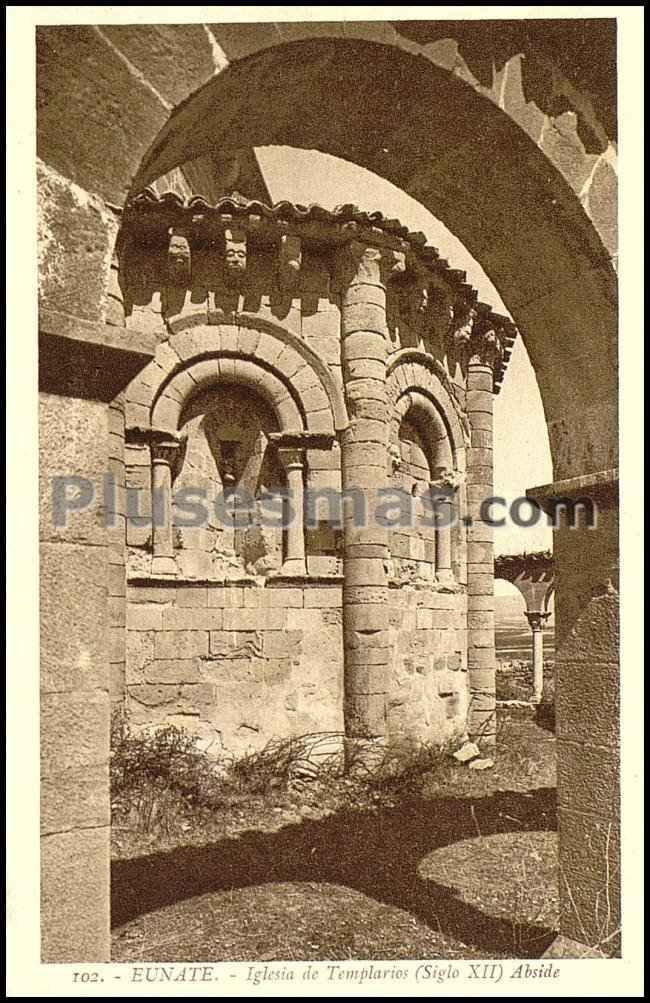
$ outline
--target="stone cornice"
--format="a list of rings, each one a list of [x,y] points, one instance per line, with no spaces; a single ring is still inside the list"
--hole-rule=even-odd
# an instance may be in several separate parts
[[[186,200],[172,192],[160,195],[148,188],[126,203],[118,243],[118,255],[127,258],[131,249],[140,257],[150,251],[153,259],[160,254],[167,256],[169,272],[190,274],[192,266],[186,255],[213,255],[221,281],[227,284],[243,282],[247,256],[259,251],[276,253],[279,286],[290,293],[299,288],[299,278],[305,252],[331,253],[347,245],[374,247],[397,255],[403,264],[392,269],[392,280],[410,316],[420,328],[434,323],[434,317],[442,318],[448,330],[447,343],[452,350],[463,352],[463,334],[468,323],[498,331],[502,350],[494,366],[494,392],[500,389],[517,331],[512,321],[478,300],[477,291],[467,282],[465,272],[451,267],[422,233],[411,232],[398,221],[379,212],[369,213],[349,204],[330,210],[316,204],[301,206],[285,201],[269,206],[234,193],[211,205],[199,195]],[[236,243],[240,251],[236,277],[232,270],[235,263],[228,261],[229,250],[232,257]]]
[[[617,468],[611,468],[527,489],[526,496],[537,502],[544,511],[553,512],[557,503],[564,499],[576,500],[582,497],[598,500],[602,504],[613,506],[618,503],[618,486],[619,476]]]
[[[133,329],[90,321],[43,307],[39,312],[39,388],[41,392],[58,394],[107,402],[116,397],[153,358],[158,340],[153,335]]]

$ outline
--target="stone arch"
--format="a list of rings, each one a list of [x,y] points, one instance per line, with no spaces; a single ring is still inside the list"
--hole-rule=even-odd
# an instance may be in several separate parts
[[[177,371],[157,394],[151,410],[151,426],[153,430],[174,432],[180,427],[183,410],[188,400],[187,388],[189,379],[196,385],[189,390],[190,397],[210,386],[229,384],[247,387],[265,399],[276,416],[280,429],[285,432],[305,432],[305,416],[294,400],[285,384],[273,373],[252,361],[245,358],[216,354],[211,356],[205,356]]]
[[[407,30],[385,23],[356,27],[352,39],[347,25],[293,25],[288,42],[286,26],[252,25],[235,32],[222,25],[209,26],[233,61],[215,73],[207,44],[205,60],[178,78],[179,53],[188,46],[197,54],[207,35],[196,26],[174,29],[165,44],[171,47],[166,71],[149,63],[137,29],[69,27],[39,30],[39,64],[43,69],[43,98],[39,124],[39,153],[48,165],[114,204],[153,180],[188,164],[181,186],[185,192],[215,186],[201,158],[217,155],[225,165],[256,146],[285,145],[323,151],[359,164],[393,183],[435,214],[462,242],[494,282],[520,331],[536,373],[548,424],[556,480],[610,469],[616,465],[617,316],[612,219],[599,221],[598,206],[615,203],[605,145],[613,138],[612,103],[600,80],[603,119],[594,111],[593,88],[581,91],[564,67],[552,65],[561,46],[548,44],[558,34],[580,61],[570,25],[526,24],[525,37],[512,37],[513,24],[488,33],[489,51],[485,47],[485,22],[448,27],[480,78],[485,66],[509,64],[507,87],[482,85],[473,72],[460,73],[425,40],[440,39],[441,24],[418,22]],[[111,116],[84,115],[84,102],[72,109],[56,97],[74,88],[80,58],[92,80],[94,66],[102,66],[102,77],[86,90],[97,104],[105,101]],[[571,127],[568,149],[562,147],[567,130],[542,127],[560,106],[600,137],[586,159]],[[589,22],[592,39],[611,57],[614,35],[605,22]],[[522,89],[522,75],[535,65],[550,82],[546,97],[543,88]],[[94,140],[98,149],[70,159],[81,133],[86,145]],[[152,87],[129,75],[125,62],[156,79]],[[58,294],[55,279],[44,286],[55,308]],[[116,230],[106,223],[107,253]],[[572,372],[572,393],[565,393],[565,373]],[[592,200],[590,185],[608,179]],[[114,132],[114,156],[104,156]],[[153,90],[169,96],[156,105]],[[236,185],[245,190],[247,176],[241,175]],[[228,184],[223,170],[218,185]]]
[[[317,149],[351,160],[382,176],[417,199],[456,234],[494,282],[522,334],[537,376],[546,413],[556,478],[612,467],[616,450],[615,419],[616,354],[615,277],[608,255],[577,197],[540,148],[505,113],[466,84],[425,61],[384,45],[354,40],[312,39],[263,49],[232,64],[175,110],[145,158],[133,184],[134,191],[175,167],[216,148],[222,150],[263,145],[290,145]],[[574,390],[569,401],[564,390],[564,373],[574,372]],[[254,112],[244,97],[251,92],[258,94]]]
[[[403,393],[399,398],[394,411],[392,429],[399,433],[399,429],[404,419],[413,417],[420,428],[427,446],[428,457],[432,467],[432,478],[435,468],[454,469],[455,465],[454,451],[451,445],[447,428],[441,415],[432,398],[420,390],[411,390]]]
[[[204,381],[242,383],[256,389],[265,397],[277,414],[280,426],[286,430],[330,434],[345,428],[348,422],[344,399],[328,368],[315,351],[297,336],[281,327],[255,317],[238,316],[236,322],[215,324],[207,313],[201,312],[171,323],[170,337],[158,346],[155,360],[147,366],[127,391],[127,424],[174,430],[179,420],[183,401]]]
[[[434,360],[424,353],[408,349],[396,353],[389,359],[387,369],[388,390],[389,398],[393,403],[392,434],[403,416],[413,407],[419,410],[430,425],[431,440],[443,444],[439,447],[447,450],[446,458],[452,468],[461,471],[465,469],[466,434],[462,426],[447,377]]]

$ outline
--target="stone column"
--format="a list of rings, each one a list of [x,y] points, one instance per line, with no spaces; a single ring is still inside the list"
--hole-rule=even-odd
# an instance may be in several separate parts
[[[458,479],[454,472],[444,468],[436,468],[436,479],[430,483],[431,496],[435,504],[436,521],[435,552],[435,564],[436,578],[440,584],[449,584],[453,581],[452,562],[452,528],[454,523],[456,507],[455,491],[458,483]]]
[[[467,599],[468,605],[468,665],[470,696],[468,729],[471,739],[485,746],[494,746],[496,738],[496,667],[494,625],[494,573],[493,528],[486,520],[482,505],[493,494],[493,424],[494,368],[501,351],[501,344],[496,332],[477,319],[466,347],[467,355],[467,411],[470,428],[470,446],[467,451],[467,485],[468,529]]]
[[[386,319],[386,285],[390,276],[404,271],[405,260],[403,252],[369,246],[355,239],[340,250],[337,262],[338,285],[341,295],[342,359],[344,387],[350,423],[341,436],[342,485],[344,496],[350,492],[365,500],[366,518],[355,519],[355,505],[344,499],[344,580],[343,601],[345,698],[344,703],[345,730],[348,737],[383,738],[386,730],[385,707],[389,658],[387,587],[388,531],[375,520],[379,490],[387,485],[389,406],[386,387],[386,361],[388,350],[388,335]]]
[[[152,507],[153,523],[152,528],[153,546],[152,575],[172,575],[177,571],[174,559],[173,524],[172,513],[172,468],[178,454],[179,443],[171,439],[163,439],[151,442],[152,470]]]
[[[289,510],[292,516],[286,527],[286,553],[282,568],[283,574],[292,575],[306,575],[306,569],[304,534],[304,482],[303,478],[304,458],[304,450],[296,448],[280,447],[277,452],[286,472],[289,497]]]
[[[543,626],[550,614],[539,611],[526,611],[526,616],[532,631],[533,665],[533,701],[537,703],[541,702],[543,691]]]

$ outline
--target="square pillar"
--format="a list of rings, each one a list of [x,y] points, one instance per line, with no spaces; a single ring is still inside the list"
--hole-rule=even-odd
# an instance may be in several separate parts
[[[131,330],[78,320],[52,311],[42,311],[39,324],[40,480],[41,790],[41,949],[43,962],[104,962],[110,959],[110,801],[109,778],[111,640],[120,618],[109,615],[109,594],[114,607],[124,595],[124,570],[110,560],[111,529],[104,494],[105,476],[111,473],[115,449],[109,417],[110,403],[153,357],[155,340]],[[75,476],[92,486],[94,500],[84,511],[70,512],[64,525],[53,504],[54,478]]]

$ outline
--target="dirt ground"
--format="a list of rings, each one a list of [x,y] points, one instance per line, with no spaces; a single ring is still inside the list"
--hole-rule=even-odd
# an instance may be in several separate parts
[[[184,823],[180,831],[142,834],[127,828],[114,828],[112,876],[113,960],[117,962],[263,961],[438,958],[539,957],[553,938],[557,923],[557,863],[554,735],[527,714],[513,710],[502,713],[496,767],[480,773],[448,761],[398,787],[369,791],[355,799],[342,781],[339,790],[308,783],[270,795],[245,797],[203,819]]]

